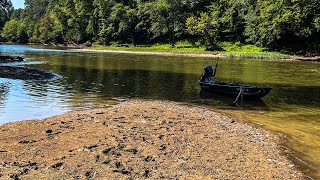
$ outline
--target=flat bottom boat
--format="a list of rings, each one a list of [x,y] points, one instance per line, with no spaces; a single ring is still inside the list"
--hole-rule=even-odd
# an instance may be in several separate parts
[[[203,91],[211,92],[228,95],[232,96],[236,96],[243,95],[244,98],[249,99],[259,99],[265,96],[270,92],[272,88],[269,86],[260,87],[248,85],[244,85],[236,83],[228,83],[218,82],[213,80],[212,77],[214,77],[216,73],[217,66],[217,64],[214,73],[212,67],[208,64],[204,69],[204,74],[199,81],[198,81]]]
[[[225,83],[213,81],[209,82],[203,82],[199,81],[200,86],[203,91],[211,92],[228,95],[232,96],[236,96],[235,97],[241,93],[243,93],[244,98],[251,99],[259,99],[266,95],[270,92],[272,88],[268,86],[262,87],[253,86],[237,84],[235,83]]]

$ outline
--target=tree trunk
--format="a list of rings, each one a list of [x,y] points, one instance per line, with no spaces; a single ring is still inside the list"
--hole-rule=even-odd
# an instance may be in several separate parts
[[[175,39],[174,32],[172,31],[169,33],[171,34],[170,37],[171,44],[171,48],[175,48],[176,47],[175,44]]]
[[[174,27],[170,28],[169,27],[169,32],[170,38],[171,48],[175,48],[176,47],[175,44],[176,42],[175,41],[174,26],[175,25],[171,25]]]
[[[209,44],[208,50],[214,50],[214,43],[207,29],[205,27],[204,31],[204,35],[206,38]]]
[[[135,41],[134,32],[133,31],[129,34],[131,34],[132,44],[134,47],[135,45]]]

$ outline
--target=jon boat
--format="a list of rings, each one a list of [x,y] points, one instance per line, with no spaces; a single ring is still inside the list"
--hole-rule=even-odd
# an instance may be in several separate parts
[[[217,64],[215,70],[213,73],[213,69],[210,65],[206,65],[204,69],[204,74],[199,81],[198,81],[203,91],[218,93],[236,97],[238,95],[237,100],[238,99],[240,95],[244,97],[242,98],[249,99],[259,99],[265,96],[270,92],[272,88],[270,86],[266,86],[260,87],[248,85],[244,85],[236,83],[227,83],[214,81],[213,78],[216,74]]]

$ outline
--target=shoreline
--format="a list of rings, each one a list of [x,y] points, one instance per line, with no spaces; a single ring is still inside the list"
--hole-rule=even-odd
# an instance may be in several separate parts
[[[210,54],[202,53],[204,54],[190,53],[186,53],[168,52],[153,52],[135,51],[116,50],[100,50],[82,49],[73,49],[69,51],[72,52],[79,52],[98,53],[105,53],[124,54],[128,54],[145,55],[149,55],[168,56],[177,56],[196,57],[201,57],[220,58],[226,58],[227,56],[220,54]]]
[[[0,164],[1,170],[0,177],[32,178],[86,178],[99,179],[107,177],[112,178],[132,178],[136,179],[147,178],[173,178],[202,179],[206,178],[221,179],[250,179],[254,178],[267,179],[304,179],[303,175],[281,150],[280,146],[281,140],[280,136],[267,130],[256,128],[230,117],[203,107],[188,105],[181,103],[162,101],[133,100],[121,103],[107,108],[73,112],[41,120],[32,120],[5,124],[0,126]]]
[[[118,50],[103,50],[89,49],[89,47],[84,45],[55,45],[43,44],[33,43],[29,43],[25,45],[37,45],[50,46],[57,47],[72,48],[68,50],[65,51],[68,52],[75,52],[98,53],[103,53],[126,54],[146,55],[169,56],[175,56],[196,57],[219,58],[228,58],[251,59],[257,59],[280,60],[290,61],[313,62],[320,62],[320,56],[312,56],[312,57],[300,55],[295,55],[283,54],[291,57],[289,58],[277,58],[270,56],[271,57],[267,56],[257,54],[257,55],[253,53],[252,55],[246,53],[251,53],[249,52],[229,52],[227,53],[232,53],[228,55],[223,53],[219,53],[218,51],[214,52],[201,53],[201,52],[197,53],[187,52],[169,52],[165,51],[161,52],[143,51]],[[6,43],[2,42],[2,44],[6,44],[13,45],[16,43]],[[241,55],[242,53],[244,56],[243,58]],[[273,53],[271,52],[265,52],[268,53]],[[245,55],[247,54],[248,56]]]
[[[244,58],[237,55],[235,55],[232,57],[225,54],[217,53],[212,52],[212,54],[208,53],[191,53],[187,52],[183,53],[177,52],[152,52],[138,51],[118,50],[96,50],[84,48],[79,48],[81,49],[73,49],[68,51],[71,52],[76,52],[97,53],[104,53],[125,54],[146,55],[168,56],[175,56],[196,57],[217,58],[237,58],[242,59]],[[267,57],[267,56],[263,58],[262,59],[279,60],[291,61],[312,62],[320,62],[320,57],[307,57],[301,56],[289,55],[287,56],[291,56],[291,58],[277,59],[278,58]],[[261,58],[262,57],[258,56],[254,58],[255,54],[251,57],[246,57],[249,59],[261,59]],[[233,53],[237,54],[240,52],[235,52]],[[245,51],[244,54],[246,53]]]

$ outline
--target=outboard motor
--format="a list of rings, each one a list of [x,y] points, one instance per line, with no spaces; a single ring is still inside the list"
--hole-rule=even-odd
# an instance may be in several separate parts
[[[206,65],[204,69],[204,76],[213,77],[213,69],[210,65]]]
[[[204,74],[201,78],[200,81],[203,82],[208,82],[212,81],[213,73],[214,73],[213,69],[210,65],[206,65],[204,68]]]

